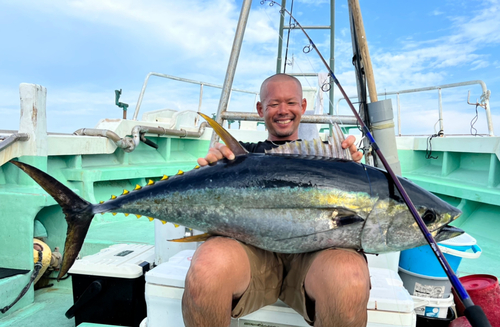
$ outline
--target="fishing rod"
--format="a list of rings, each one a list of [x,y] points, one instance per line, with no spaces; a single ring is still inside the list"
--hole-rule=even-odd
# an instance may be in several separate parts
[[[287,13],[294,21],[295,25],[299,27],[305,35],[309,42],[311,47],[315,50],[328,71],[330,76],[339,89],[360,125],[362,131],[369,140],[373,149],[389,174],[392,180],[410,211],[428,243],[444,270],[465,308],[465,315],[473,327],[492,327],[481,307],[474,304],[467,292],[450,266],[416,209],[404,188],[388,163],[366,125],[363,121],[330,67],[314,43],[305,30],[289,11],[273,0],[262,0],[261,4],[269,3],[269,6],[277,5],[280,9],[280,14]]]

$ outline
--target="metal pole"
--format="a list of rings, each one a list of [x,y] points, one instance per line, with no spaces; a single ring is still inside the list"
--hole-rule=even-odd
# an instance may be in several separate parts
[[[279,35],[278,46],[277,63],[276,68],[276,72],[277,74],[281,73],[282,69],[282,53],[283,39],[284,23],[285,15],[280,15]],[[286,0],[282,0],[281,6],[286,9]]]
[[[241,11],[237,27],[232,49],[224,82],[220,100],[217,112],[216,120],[221,126],[223,123],[221,113],[226,112],[228,104],[235,73],[245,30],[247,22],[252,1],[250,0],[244,0]],[[219,139],[216,133],[213,133],[210,145],[212,147]]]
[[[333,72],[335,72],[334,67],[334,61],[335,61],[334,57],[335,29],[335,0],[331,0],[330,17],[330,57],[329,62]],[[334,86],[332,85],[329,92],[329,114],[332,115],[334,114],[334,109],[333,105],[334,101]],[[332,131],[330,128],[330,135],[332,135]],[[332,80],[329,82],[333,82],[332,78],[329,78]]]
[[[438,131],[439,135],[442,130],[444,133],[444,125],[443,116],[442,99],[441,88],[438,89],[439,107],[439,120],[440,130]]]
[[[199,101],[198,112],[201,112],[202,101],[203,93],[203,84],[200,84],[200,92]]]
[[[397,95],[397,101],[398,109],[397,107],[398,123],[398,135],[401,136],[401,114],[400,99],[399,92]]]

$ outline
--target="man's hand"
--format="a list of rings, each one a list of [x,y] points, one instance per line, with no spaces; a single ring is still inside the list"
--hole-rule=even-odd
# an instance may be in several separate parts
[[[225,145],[221,143],[216,143],[213,147],[209,149],[208,153],[205,158],[198,158],[197,162],[201,166],[205,166],[210,164],[214,164],[219,160],[226,158],[232,161],[235,157],[234,153]]]
[[[353,160],[359,163],[361,160],[363,156],[362,152],[358,151],[356,145],[354,144],[356,140],[354,136],[350,135],[342,142],[342,147],[345,149],[349,148]]]

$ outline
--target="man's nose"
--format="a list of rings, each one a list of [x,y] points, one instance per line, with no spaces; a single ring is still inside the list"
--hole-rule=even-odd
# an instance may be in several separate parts
[[[280,103],[278,107],[278,113],[281,114],[286,113],[288,112],[288,108],[286,104],[287,103]]]

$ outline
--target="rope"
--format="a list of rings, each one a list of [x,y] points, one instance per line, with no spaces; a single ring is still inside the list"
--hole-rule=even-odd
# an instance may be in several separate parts
[[[427,159],[438,159],[438,156],[434,157],[433,155],[432,157],[432,139],[435,137],[440,137],[444,135],[444,134],[443,130],[441,130],[436,134],[434,134],[427,138],[427,145],[425,157]]]
[[[12,307],[26,294],[30,287],[33,281],[34,281],[42,267],[42,258],[43,256],[42,251],[38,251],[38,260],[34,265],[34,269],[27,285],[22,289],[20,293],[17,297],[10,305],[6,306],[0,310],[1,314],[6,312]]]

